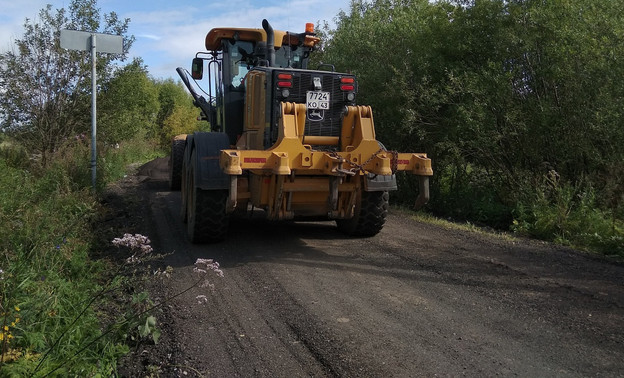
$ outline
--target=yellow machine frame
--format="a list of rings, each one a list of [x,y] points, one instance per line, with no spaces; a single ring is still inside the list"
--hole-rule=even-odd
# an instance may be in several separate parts
[[[267,209],[269,219],[291,219],[294,215],[293,208],[297,208],[297,214],[314,214],[319,212],[319,205],[327,205],[325,215],[335,219],[348,218],[352,216],[357,194],[363,184],[362,178],[366,174],[390,176],[397,171],[406,171],[422,177],[427,177],[433,174],[430,160],[425,153],[398,153],[384,150],[376,139],[372,111],[370,106],[347,106],[345,110],[340,137],[304,135],[306,108],[304,104],[282,102],[278,140],[269,150],[261,149],[264,132],[264,96],[259,96],[263,91],[254,91],[264,85],[264,75],[260,72],[250,72],[247,82],[247,96],[248,110],[246,114],[244,131],[235,149],[222,150],[220,157],[220,166],[224,173],[232,177],[228,209],[232,212],[239,201],[245,204],[250,200],[253,206]],[[337,152],[314,150],[313,146],[321,145],[340,146]],[[246,179],[238,180],[246,169],[252,173],[251,183]]]

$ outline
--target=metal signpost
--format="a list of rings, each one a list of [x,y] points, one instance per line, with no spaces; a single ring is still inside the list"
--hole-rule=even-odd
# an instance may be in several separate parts
[[[123,53],[123,36],[90,32],[70,30],[61,30],[60,41],[61,47],[72,50],[87,51],[91,50],[92,74],[92,125],[91,129],[92,137],[92,152],[91,161],[92,183],[94,190],[96,187],[96,158],[97,154],[96,147],[96,99],[97,95],[96,74],[96,52],[119,54]]]

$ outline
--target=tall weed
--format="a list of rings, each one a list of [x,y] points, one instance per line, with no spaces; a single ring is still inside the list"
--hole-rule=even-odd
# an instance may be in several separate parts
[[[7,162],[10,166],[19,167],[24,167],[28,165],[29,161],[29,157],[25,149],[10,138],[1,134],[0,135],[0,157]]]
[[[74,355],[77,348],[99,332],[99,319],[92,308],[83,309],[89,298],[99,290],[105,268],[102,263],[90,261],[89,254],[92,245],[90,223],[98,206],[90,189],[83,188],[71,178],[62,159],[53,164],[45,171],[29,170],[12,166],[4,159],[0,159],[0,225],[0,313],[3,321],[0,368],[7,376],[28,376],[34,374],[34,367],[39,365],[38,374],[44,374],[60,362]],[[102,341],[75,360],[71,367],[55,372],[61,375],[75,375],[111,374],[115,358],[125,349],[122,345]],[[51,350],[50,357],[40,364],[42,355]],[[13,319],[19,308],[19,323]],[[107,361],[107,365],[98,364],[101,359]],[[66,332],[69,326],[72,332]]]
[[[562,182],[555,171],[551,171],[534,186],[534,192],[524,194],[515,209],[512,230],[535,237],[577,247],[583,247],[609,255],[617,255],[624,256],[624,223],[613,216],[610,210],[599,209],[596,192],[590,184],[581,180],[579,184],[573,185],[566,182]]]
[[[128,165],[134,163],[144,163],[158,157],[165,156],[166,152],[162,150],[157,141],[146,138],[143,134],[130,140],[122,142],[114,146],[109,146],[101,156],[98,165],[99,179],[98,186],[102,187],[111,182],[115,182],[127,174]]]

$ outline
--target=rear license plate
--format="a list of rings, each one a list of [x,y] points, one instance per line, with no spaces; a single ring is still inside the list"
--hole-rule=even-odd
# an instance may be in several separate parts
[[[330,101],[330,92],[314,91],[308,91],[307,94],[306,105],[307,109],[315,109],[328,110]]]

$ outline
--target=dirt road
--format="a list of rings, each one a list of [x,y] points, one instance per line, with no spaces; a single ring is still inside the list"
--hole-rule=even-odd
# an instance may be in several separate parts
[[[624,266],[552,245],[443,228],[414,221],[406,215],[392,211],[382,232],[374,238],[354,239],[343,236],[332,223],[278,223],[255,219],[233,221],[226,242],[200,246],[187,243],[183,224],[179,219],[180,194],[166,190],[166,159],[159,159],[139,169],[143,179],[127,181],[124,196],[135,198],[133,207],[125,203],[124,213],[137,232],[148,234],[159,252],[174,252],[163,261],[174,268],[173,277],[160,284],[155,280],[152,297],[158,301],[182,291],[196,280],[191,270],[196,258],[213,258],[220,263],[226,277],[212,279],[214,289],[196,287],[171,301],[156,315],[163,332],[159,345],[141,347],[119,372],[128,375],[158,371],[161,376],[261,377],[334,376],[392,377],[431,376],[624,376]],[[206,295],[208,303],[198,304],[197,295]]]

